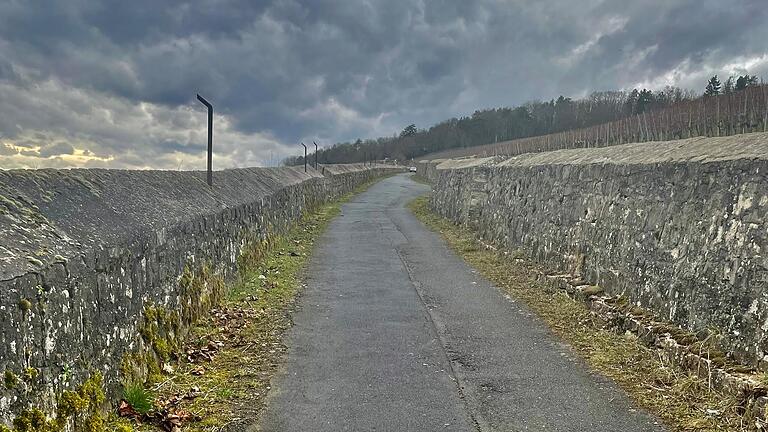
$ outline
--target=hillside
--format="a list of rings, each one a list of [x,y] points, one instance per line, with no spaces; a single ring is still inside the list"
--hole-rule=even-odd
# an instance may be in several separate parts
[[[417,129],[415,125],[408,126],[396,137],[387,137],[350,143],[340,143],[319,151],[318,158],[321,163],[339,163],[388,158],[400,160],[465,156],[472,155],[514,154],[565,148],[594,147],[635,142],[677,139],[698,136],[724,136],[748,132],[765,131],[768,123],[768,85],[755,84],[739,90],[730,89],[724,94],[695,96],[693,92],[671,87],[659,92],[644,90],[595,92],[585,99],[574,100],[563,97],[547,102],[533,102],[514,108],[498,108],[475,111],[472,116],[447,120],[424,130]],[[285,160],[287,165],[303,164],[303,156]]]

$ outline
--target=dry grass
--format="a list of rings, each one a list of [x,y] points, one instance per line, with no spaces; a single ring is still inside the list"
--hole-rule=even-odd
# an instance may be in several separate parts
[[[431,187],[433,186],[432,182],[431,182],[426,178],[422,176],[417,174],[413,174],[410,178],[414,181]]]
[[[609,329],[608,323],[592,313],[583,303],[572,300],[563,292],[544,285],[536,280],[536,266],[518,253],[504,253],[484,248],[471,231],[436,215],[429,209],[427,197],[421,197],[411,203],[410,207],[416,216],[430,228],[441,233],[451,248],[496,285],[527,305],[548,324],[553,333],[569,344],[578,355],[593,369],[612,379],[640,405],[659,417],[672,431],[756,431],[754,416],[743,409],[743,401],[709,389],[707,381],[691,373],[677,369],[663,361],[657,350],[644,345],[631,335],[619,334]]]

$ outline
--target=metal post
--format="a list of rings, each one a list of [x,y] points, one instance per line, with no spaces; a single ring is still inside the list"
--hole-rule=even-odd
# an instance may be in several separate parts
[[[307,149],[306,145],[302,142],[301,144],[304,148],[304,171],[307,172]]]
[[[313,145],[314,144],[316,149],[315,154],[315,168],[317,171],[318,167],[318,147],[317,143],[313,141]]]
[[[208,101],[198,94],[197,95],[197,99],[203,104],[207,107],[208,115],[208,142],[207,165],[207,184],[212,187],[212,153],[213,131],[213,107]]]

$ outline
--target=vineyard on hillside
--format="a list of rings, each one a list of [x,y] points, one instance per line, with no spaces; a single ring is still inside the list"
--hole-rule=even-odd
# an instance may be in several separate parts
[[[692,100],[681,101],[664,108],[649,111],[593,126],[544,135],[518,139],[470,147],[452,149],[425,155],[422,159],[452,158],[474,155],[480,156],[511,155],[571,148],[600,147],[636,142],[671,140],[699,136],[723,136],[768,130],[768,85],[762,84],[748,87],[742,90],[714,96],[702,96]]]

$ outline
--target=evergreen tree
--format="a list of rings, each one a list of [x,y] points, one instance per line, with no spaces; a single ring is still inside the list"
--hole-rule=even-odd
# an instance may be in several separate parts
[[[645,112],[649,109],[654,100],[654,96],[651,91],[646,89],[642,89],[639,93],[636,103],[636,109],[635,113],[638,114]]]
[[[626,111],[627,115],[631,115],[636,113],[637,101],[639,97],[639,93],[637,89],[633,89],[628,95],[626,99],[625,106]]]
[[[736,79],[736,84],[735,89],[738,91],[745,89],[747,86],[747,77],[745,76],[739,76],[737,80]]]
[[[705,91],[705,95],[710,96],[716,95],[720,94],[721,84],[716,74],[714,76],[710,78],[706,87]]]
[[[753,77],[747,74],[743,76],[739,76],[736,82],[735,90],[739,91],[744,89],[752,85],[756,85],[758,82],[757,77],[753,75]]]
[[[730,75],[724,85],[723,92],[724,94],[728,94],[733,92],[734,90],[734,77]]]
[[[417,131],[417,128],[415,124],[411,124],[411,125],[406,126],[403,130],[400,135],[400,138],[416,135]]]

